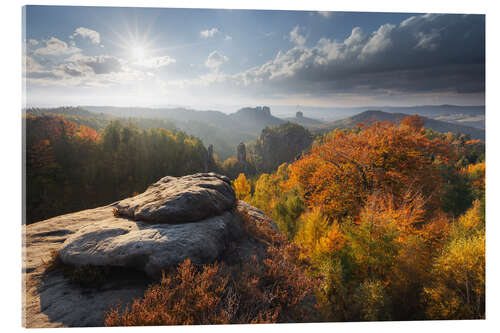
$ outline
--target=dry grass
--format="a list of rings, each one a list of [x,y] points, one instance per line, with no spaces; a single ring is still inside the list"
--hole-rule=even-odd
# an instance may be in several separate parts
[[[113,208],[113,216],[116,217],[120,217],[121,215],[121,214],[118,209],[119,208],[114,207],[116,208]]]

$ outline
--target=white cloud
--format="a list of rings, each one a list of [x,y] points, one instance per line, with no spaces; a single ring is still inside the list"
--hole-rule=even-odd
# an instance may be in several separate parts
[[[390,24],[385,24],[380,26],[378,30],[372,34],[370,38],[364,47],[362,51],[361,56],[365,56],[368,54],[373,54],[378,53],[388,48],[392,44],[391,37],[391,33],[395,26]]]
[[[97,31],[93,30],[84,27],[80,27],[75,30],[75,32],[69,38],[73,38],[77,36],[81,36],[83,38],[88,38],[94,44],[99,44],[100,42],[100,35]]]
[[[125,61],[121,59],[114,56],[106,55],[92,56],[88,56],[80,54],[75,54],[65,59],[65,63],[60,65],[58,68],[63,70],[69,74],[76,74],[75,70],[81,73],[87,73],[100,75],[101,74],[116,73],[124,71],[123,65],[125,64]],[[73,75],[76,76],[82,76],[80,75]]]
[[[300,34],[299,29],[300,29],[299,26],[296,26],[295,28],[290,31],[290,41],[296,44],[301,46],[305,44],[307,38],[306,37],[306,36]]]
[[[437,29],[433,29],[430,33],[426,33],[420,32],[417,33],[417,37],[419,40],[415,48],[419,48],[426,49],[431,51],[437,48],[437,40],[439,39],[440,35],[439,31]]]
[[[206,38],[211,38],[213,37],[220,32],[217,28],[214,27],[214,28],[206,30],[200,31],[200,33],[201,37]]]
[[[225,56],[217,51],[212,51],[209,55],[206,61],[205,62],[205,66],[213,70],[218,71],[219,67],[230,59],[226,56]]]
[[[226,35],[225,38],[226,41],[231,41],[232,40],[232,36],[228,35]]]
[[[70,46],[65,42],[60,40],[52,36],[49,40],[44,40],[45,46],[34,50],[34,54],[41,55],[65,55],[74,53],[78,53],[82,50],[74,46]]]
[[[29,39],[28,41],[29,45],[35,46],[39,44],[39,42],[37,40],[33,39]]]
[[[81,77],[93,75],[93,70],[88,66],[84,64],[76,63],[64,63],[66,64],[61,64],[55,68],[53,72],[59,74],[59,76]]]
[[[168,56],[160,56],[156,57],[153,57],[145,59],[141,59],[133,64],[135,65],[147,68],[151,68],[151,69],[163,67],[176,62],[176,60],[175,59]]]
[[[43,66],[37,62],[34,58],[30,56],[26,56],[25,58],[24,56],[25,69],[27,73],[34,72],[38,72],[43,71]]]
[[[103,55],[98,56],[87,56],[82,58],[78,63],[83,64],[91,68],[95,74],[104,74],[118,72],[122,72],[122,63],[119,58],[113,56]]]

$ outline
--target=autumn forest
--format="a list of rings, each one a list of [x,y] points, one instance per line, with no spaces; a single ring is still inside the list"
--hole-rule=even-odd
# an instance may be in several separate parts
[[[251,143],[244,159],[233,157],[223,162],[202,141],[174,128],[140,127],[135,122],[116,119],[92,128],[80,121],[59,115],[28,113],[25,119],[27,132],[26,143],[27,223],[33,222],[54,216],[102,205],[142,192],[149,184],[166,175],[179,176],[199,172],[212,171],[230,175],[237,198],[257,207],[278,224],[280,234],[274,256],[269,259],[270,269],[279,264],[280,255],[294,263],[292,272],[264,277],[259,271],[254,279],[273,279],[284,284],[283,290],[270,293],[290,293],[282,304],[258,318],[254,322],[283,321],[282,312],[298,306],[305,295],[313,295],[316,301],[312,311],[286,318],[286,321],[351,321],[449,319],[479,319],[485,316],[485,166],[484,143],[461,134],[439,133],[425,128],[421,116],[409,116],[399,123],[378,122],[368,125],[361,123],[350,129],[339,129],[315,136],[298,125],[290,123],[265,129],[256,143]],[[169,284],[185,297],[190,284],[212,279],[214,274],[225,277],[224,267],[216,266],[199,271],[185,262],[175,280],[164,281],[146,293],[146,299]],[[179,314],[168,321],[143,319],[146,303],[136,303],[129,313],[109,312],[106,325],[174,324],[199,321]],[[290,138],[305,144],[303,152],[280,155]],[[266,149],[272,149],[277,159],[263,163]],[[250,309],[263,301],[244,298]],[[235,322],[223,316],[206,322]],[[275,137],[274,146],[265,144],[268,137]],[[249,275],[246,287],[246,295],[251,295]],[[215,285],[202,292],[218,297],[208,291],[222,286]],[[270,235],[271,231],[256,230],[251,232]],[[204,309],[211,314],[213,304]]]

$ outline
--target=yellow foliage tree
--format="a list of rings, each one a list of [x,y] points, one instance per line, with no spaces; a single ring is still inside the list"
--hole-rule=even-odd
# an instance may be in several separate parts
[[[321,211],[318,207],[303,214],[300,218],[300,227],[295,237],[295,241],[299,246],[303,256],[307,256],[314,259],[333,252],[339,249],[343,246],[344,242],[343,236],[336,222],[331,224],[330,224],[326,216]]]
[[[424,294],[428,305],[427,310],[428,317],[432,319],[479,319],[484,318],[485,308],[485,239],[484,216],[480,202],[476,201],[472,207],[452,226],[448,240],[441,253],[435,261],[431,272],[432,282],[424,288]]]
[[[248,200],[250,199],[251,191],[251,186],[244,173],[240,173],[236,180],[234,181],[233,185],[236,195],[237,199],[244,200]]]

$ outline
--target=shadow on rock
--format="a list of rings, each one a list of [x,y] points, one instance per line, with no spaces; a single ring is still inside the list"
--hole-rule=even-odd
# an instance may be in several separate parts
[[[143,272],[120,268],[111,268],[106,271],[105,280],[91,287],[83,287],[74,282],[68,274],[60,270],[46,270],[40,278],[37,289],[40,296],[40,311],[46,315],[51,322],[58,322],[65,326],[74,327],[93,327],[104,326],[104,314],[114,306],[119,303],[124,305],[132,303],[134,299],[143,297],[144,293],[151,281]]]

